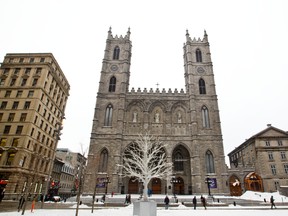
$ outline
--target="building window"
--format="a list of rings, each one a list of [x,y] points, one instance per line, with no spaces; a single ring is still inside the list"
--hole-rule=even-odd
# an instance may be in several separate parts
[[[14,138],[12,142],[12,146],[14,147],[18,147],[19,142],[19,138]]]
[[[34,93],[34,91],[29,91],[27,97],[33,97]]]
[[[205,128],[210,128],[209,114],[208,110],[206,106],[203,106],[201,112],[202,112],[202,116],[203,126]]]
[[[14,86],[16,82],[16,79],[14,77],[12,80],[11,78],[10,86]]]
[[[11,68],[5,68],[3,74],[6,75],[9,73],[10,69]]]
[[[270,141],[265,141],[266,146],[270,146]]]
[[[9,153],[8,156],[6,163],[6,165],[12,165],[13,159],[14,161],[15,153]]]
[[[199,48],[198,50],[197,48],[196,53],[196,62],[202,62],[202,54]]]
[[[19,102],[17,101],[15,101],[12,106],[12,109],[17,109],[19,104]]]
[[[24,91],[18,90],[20,91],[17,91],[16,97],[21,97],[23,92]]]
[[[15,113],[10,113],[8,119],[9,122],[13,121],[15,116]]]
[[[22,79],[21,86],[25,86],[27,82],[27,79]]]
[[[287,175],[288,173],[288,164],[284,164],[284,170]]]
[[[105,172],[107,171],[108,159],[108,153],[107,149],[105,149],[101,152],[100,157],[99,172]]]
[[[29,109],[30,107],[31,102],[27,101],[26,101],[24,105],[24,109]]]
[[[3,131],[4,134],[9,134],[11,127],[10,125],[6,125],[4,129],[4,133]]]
[[[23,128],[23,126],[17,126],[16,133],[17,135],[21,135]]]
[[[278,140],[278,146],[283,146],[282,140]]]
[[[3,113],[0,113],[0,121],[2,121],[3,115]]]
[[[6,91],[5,96],[6,97],[10,97],[11,93],[10,89],[9,91]]]
[[[282,160],[286,160],[286,152],[280,152],[281,158]]]
[[[20,69],[21,68],[16,68],[14,72],[14,75],[19,75]]]
[[[38,81],[38,79],[34,79],[32,85],[32,86],[36,86]]]
[[[270,165],[271,171],[273,175],[276,175],[277,174],[276,169],[276,165]]]
[[[3,101],[0,108],[2,109],[6,109],[7,105],[7,101]]]
[[[177,152],[174,157],[174,170],[177,171],[183,171],[184,169],[184,162],[182,154],[179,152]]]
[[[112,119],[113,109],[111,104],[107,106],[105,114],[104,126],[112,126]]]
[[[119,60],[120,50],[120,49],[117,45],[114,49],[113,56],[113,60]]]
[[[31,70],[31,68],[26,68],[24,73],[26,74],[24,75],[29,75]]]
[[[202,94],[206,94],[206,92],[205,81],[201,78],[199,81],[199,93]]]
[[[274,160],[273,153],[274,152],[268,152],[268,156],[269,160]]]
[[[1,138],[0,141],[0,146],[5,147],[7,142],[7,138]]]
[[[115,92],[116,86],[116,79],[114,76],[110,79],[109,86],[109,92]]]
[[[280,186],[279,182],[275,181],[277,182],[274,182],[275,188],[275,190],[277,190],[281,187]]]
[[[32,137],[34,133],[34,128],[32,128],[30,135]]]
[[[20,121],[22,122],[26,121],[27,113],[22,113],[20,117]],[[36,117],[37,117],[37,116],[36,115]]]
[[[45,58],[41,58],[40,61],[41,62],[45,62]]]
[[[5,80],[6,79],[0,78],[0,86],[4,86],[5,82]]]
[[[24,62],[24,58],[20,58],[19,63],[23,63]]]
[[[42,68],[37,68],[36,71],[36,75],[41,75]]]
[[[214,158],[212,152],[208,150],[206,153],[205,158],[206,165],[206,169],[207,173],[215,173],[214,162]]]
[[[30,61],[28,62],[33,63],[34,62],[34,58],[30,58]]]

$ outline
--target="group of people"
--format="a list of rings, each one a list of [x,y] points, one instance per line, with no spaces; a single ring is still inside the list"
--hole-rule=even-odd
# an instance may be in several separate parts
[[[127,205],[131,204],[131,195],[129,194],[127,194],[125,198],[125,200],[124,204]]]
[[[166,194],[166,197],[164,199],[165,209],[168,209],[169,207],[170,200],[168,196]],[[205,209],[207,209],[206,205],[207,206],[206,198],[201,195],[200,199],[202,204]],[[197,199],[195,195],[192,200],[193,206],[196,211],[197,202]]]

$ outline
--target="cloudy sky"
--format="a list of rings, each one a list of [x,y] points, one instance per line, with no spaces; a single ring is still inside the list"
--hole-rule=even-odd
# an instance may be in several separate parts
[[[113,35],[125,35],[129,27],[131,28],[132,52],[132,58],[130,82],[130,88],[156,88],[156,83],[160,83],[159,88],[184,89],[183,45],[187,28],[191,37],[202,38],[206,29],[209,39],[222,125],[222,130],[226,155],[237,146],[256,133],[266,128],[267,123],[286,131],[288,130],[287,112],[288,108],[287,92],[288,70],[288,1],[284,0],[200,0],[170,0],[147,0],[143,1],[131,0],[25,0],[2,0],[0,5],[1,9],[0,17],[1,25],[0,50],[0,62],[4,59],[5,53],[21,53],[50,52],[54,55],[67,78],[71,86],[70,95],[67,106],[63,132],[59,147],[67,147],[73,151],[81,152],[81,145],[84,150],[89,147],[89,143],[97,92],[108,29],[111,25]]]

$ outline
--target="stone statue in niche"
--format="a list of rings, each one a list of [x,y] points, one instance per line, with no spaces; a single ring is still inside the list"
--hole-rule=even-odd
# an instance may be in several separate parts
[[[178,112],[177,115],[177,121],[178,123],[182,123],[182,117],[181,112]]]
[[[136,112],[137,111],[133,112],[133,117],[132,122],[137,122],[138,113]]]
[[[160,121],[160,115],[158,111],[156,111],[154,119],[155,119],[155,123],[159,123]]]

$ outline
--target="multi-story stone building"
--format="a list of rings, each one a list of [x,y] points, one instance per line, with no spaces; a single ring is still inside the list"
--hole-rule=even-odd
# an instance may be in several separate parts
[[[288,187],[288,132],[272,126],[268,123],[268,127],[248,139],[228,154],[230,163],[229,176],[229,186],[231,195],[240,195],[247,190],[266,192],[270,192],[278,190],[283,186]]]
[[[124,150],[137,139],[139,134],[146,130],[158,137],[160,141],[169,145],[165,150],[168,156],[168,161],[173,163],[173,172],[170,179],[152,179],[148,188],[154,193],[198,194],[208,193],[207,180],[212,194],[228,193],[228,187],[226,183],[227,175],[218,104],[215,86],[214,76],[208,37],[205,31],[203,39],[192,39],[187,30],[184,48],[184,68],[185,90],[158,89],[154,90],[129,89],[130,70],[132,51],[132,46],[130,38],[130,28],[125,36],[113,36],[110,28],[108,34],[100,78],[99,87],[93,122],[87,168],[84,187],[84,193],[88,194],[99,193],[104,193],[108,186],[108,192],[123,193],[139,193],[141,189],[141,183],[134,179],[123,176],[117,165],[122,163]],[[173,176],[176,181],[173,185],[170,181]],[[168,72],[173,80],[173,72]],[[109,176],[109,184],[104,182],[108,180]]]
[[[50,53],[17,53],[6,55],[0,69],[0,156],[0,180],[5,183],[5,198],[16,198],[23,192],[37,193],[46,192],[47,187],[52,168],[58,141],[62,127],[61,124],[63,118],[70,87],[68,82],[65,76],[53,55]]]
[[[56,156],[63,161],[64,164],[62,168],[61,173],[59,195],[64,198],[65,197],[69,197],[74,195],[78,192],[80,184],[80,177],[84,175],[86,168],[86,164],[87,158],[82,154],[75,152],[70,151],[68,148],[58,148],[56,152]]]

